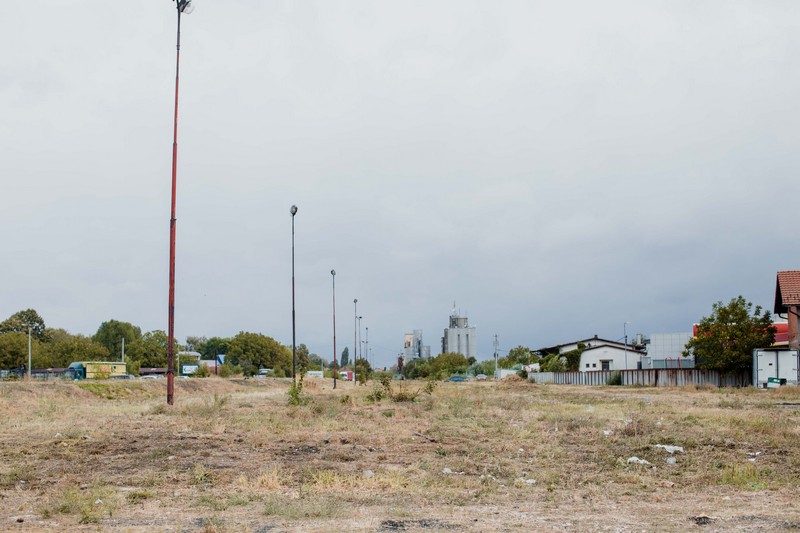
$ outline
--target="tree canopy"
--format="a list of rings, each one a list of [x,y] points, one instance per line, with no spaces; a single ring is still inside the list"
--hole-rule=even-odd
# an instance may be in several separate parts
[[[111,319],[101,324],[92,339],[93,341],[102,345],[107,349],[108,353],[116,357],[121,355],[122,347],[122,339],[125,338],[126,352],[133,342],[142,338],[142,334],[140,328],[130,323]]]
[[[538,359],[529,348],[520,345],[510,350],[507,356],[498,360],[499,366],[503,368],[511,368],[518,364],[522,365],[526,365],[536,361]]]
[[[43,318],[33,309],[26,309],[15,313],[1,323],[0,321],[0,333],[21,332],[27,333],[29,326],[31,329],[31,336],[41,341],[47,340],[47,333],[45,324]]]
[[[696,368],[718,370],[724,373],[748,372],[752,370],[752,353],[754,349],[768,347],[774,343],[775,329],[770,313],[746,300],[740,295],[724,305],[721,301],[713,304],[711,315],[702,319],[697,328],[696,336],[687,343],[683,356],[694,355]]]
[[[147,332],[138,339],[131,343],[129,350],[126,344],[126,360],[137,361],[141,367],[167,367],[167,348],[169,341],[167,334],[162,330],[156,330],[151,332]]]
[[[245,375],[255,375],[262,368],[273,368],[273,374],[277,377],[291,376],[292,362],[291,348],[284,346],[274,339],[258,333],[241,332],[230,340],[226,361],[241,367]]]

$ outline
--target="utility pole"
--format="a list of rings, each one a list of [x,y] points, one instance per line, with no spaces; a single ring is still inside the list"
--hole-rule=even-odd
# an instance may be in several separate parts
[[[626,326],[631,323],[629,322],[624,322],[623,326],[624,332],[624,350],[625,370],[629,369],[628,368],[627,349],[627,343],[628,345],[627,339]]]
[[[32,377],[32,349],[31,336],[32,328],[29,324],[28,329],[28,379],[30,380]]]
[[[125,361],[125,339],[123,336],[122,341],[121,353],[121,357],[123,364]]]
[[[354,338],[353,369],[353,376],[354,386],[356,385],[357,369],[356,365],[358,357],[358,351],[357,336],[358,326],[357,299],[353,299],[355,316],[354,323]]]
[[[333,329],[333,389],[336,389],[337,383],[337,358],[336,333],[336,319],[335,286],[335,277],[336,273],[334,269],[331,270],[332,280],[332,285]]]
[[[494,347],[495,375],[495,379],[499,379],[498,372],[498,336],[496,333],[494,336]]]
[[[358,323],[358,343],[359,359],[363,359],[363,346],[361,338],[361,321],[363,317],[358,315],[357,319]],[[365,378],[365,382],[366,380],[366,376],[364,376]]]

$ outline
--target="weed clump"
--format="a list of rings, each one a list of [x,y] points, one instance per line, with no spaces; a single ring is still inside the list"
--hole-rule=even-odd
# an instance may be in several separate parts
[[[422,394],[431,395],[435,389],[437,384],[435,380],[428,380],[424,386],[416,390],[409,390],[402,382],[396,390],[392,385],[392,378],[386,374],[380,377],[380,385],[376,384],[372,391],[365,397],[368,401],[377,403],[386,398],[396,403],[407,402],[414,402]]]
[[[292,406],[298,406],[307,404],[309,400],[308,396],[303,394],[303,376],[301,373],[299,380],[293,381],[290,385],[288,391],[288,403]]]

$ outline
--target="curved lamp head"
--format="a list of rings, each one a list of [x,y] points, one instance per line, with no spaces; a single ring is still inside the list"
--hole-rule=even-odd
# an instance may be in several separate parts
[[[290,214],[294,217],[296,214],[298,210],[297,206],[296,205],[292,205],[290,209]]]
[[[176,0],[179,12],[187,14],[191,14],[194,9],[194,6],[192,0]]]
[[[356,299],[354,299],[354,304],[357,303],[358,300]]]
[[[336,274],[335,270],[332,269],[331,272],[332,276],[335,276]]]

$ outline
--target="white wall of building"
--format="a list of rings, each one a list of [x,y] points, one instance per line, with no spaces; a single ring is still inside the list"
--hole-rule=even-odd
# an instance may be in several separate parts
[[[659,333],[650,335],[650,341],[647,347],[647,355],[655,360],[666,359],[673,359],[682,358],[682,353],[692,336],[692,332],[682,332],[680,333]]]
[[[579,367],[579,371],[617,370],[636,369],[640,357],[640,353],[613,346],[601,346],[585,350],[582,354]]]

